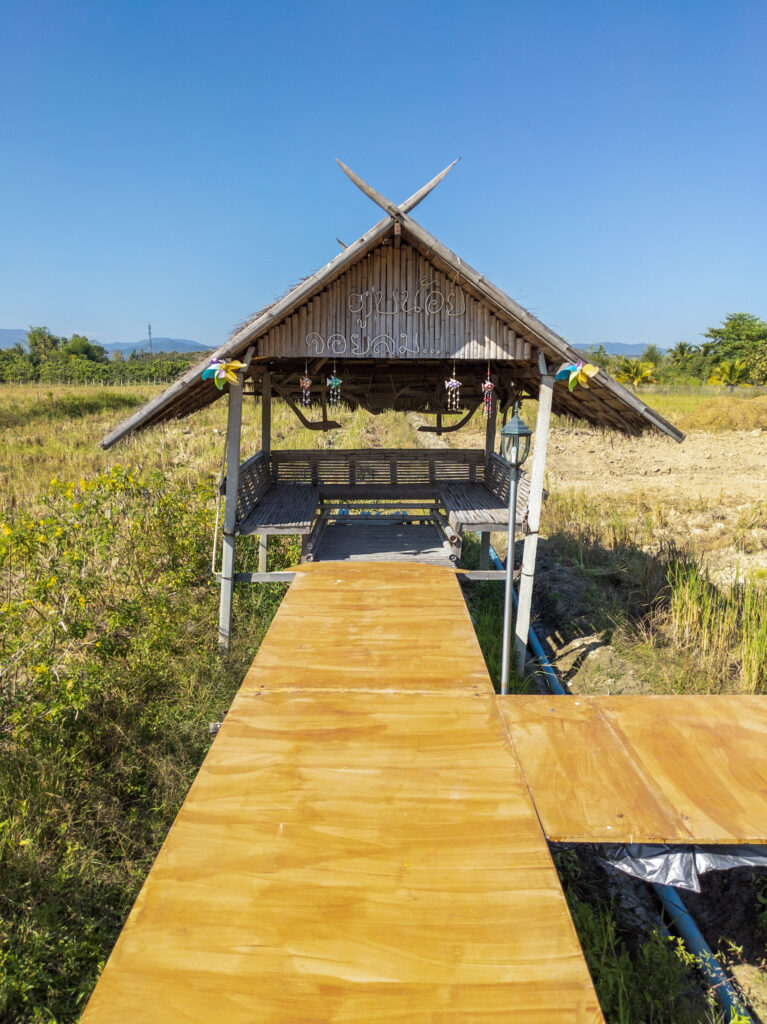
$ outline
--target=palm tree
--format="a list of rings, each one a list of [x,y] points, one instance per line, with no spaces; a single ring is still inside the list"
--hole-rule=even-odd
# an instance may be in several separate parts
[[[737,386],[743,386],[747,384],[749,375],[748,363],[744,360],[723,361],[715,367],[714,372],[709,379],[708,383],[711,384],[725,386],[732,390]]]
[[[699,351],[698,345],[692,345],[684,341],[682,341],[669,351],[669,355],[673,364],[680,367],[685,366],[689,361],[691,357]]]
[[[655,368],[652,362],[639,360],[635,358],[619,357],[615,377],[621,383],[627,384],[635,391],[639,384],[657,383],[653,374]]]

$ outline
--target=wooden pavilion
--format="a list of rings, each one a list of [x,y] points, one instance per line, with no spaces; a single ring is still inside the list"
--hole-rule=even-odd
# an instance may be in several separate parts
[[[523,663],[529,624],[551,410],[634,435],[653,428],[681,442],[683,434],[602,370],[590,379],[588,389],[554,382],[560,367],[588,359],[442,244],[410,216],[411,211],[447,174],[451,166],[399,205],[395,205],[341,164],[344,171],[387,215],[314,274],[247,321],[212,356],[217,362],[240,361],[243,365],[225,391],[229,395],[219,645],[229,649],[233,584],[284,578],[284,574],[267,573],[267,543],[269,534],[301,534],[303,561],[347,558],[343,548],[352,531],[333,533],[342,512],[376,509],[409,534],[399,553],[370,531],[358,557],[408,558],[423,561],[460,561],[463,530],[481,533],[481,575],[493,576],[488,566],[490,532],[507,529],[510,471],[495,450],[497,409],[504,419],[516,400],[537,399],[535,442],[530,474],[520,486],[516,517],[525,534],[516,629],[518,664]],[[435,421],[420,429],[444,434],[464,427],[482,402],[487,381],[493,385],[484,449],[273,451],[270,442],[271,401],[276,397],[286,402],[306,428],[329,431],[340,425],[331,417],[338,402],[376,414],[389,409],[420,412]],[[101,443],[105,449],[134,431],[197,411],[224,394],[202,377],[210,359],[192,369],[112,431]],[[243,393],[262,398],[262,451],[241,457],[241,418]],[[260,536],[259,573],[235,572],[236,536]],[[301,406],[303,377],[320,403],[316,411]],[[463,416],[447,426],[444,417],[459,407]]]

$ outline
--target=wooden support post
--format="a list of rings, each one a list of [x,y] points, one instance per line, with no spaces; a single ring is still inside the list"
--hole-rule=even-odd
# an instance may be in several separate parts
[[[530,626],[533,586],[543,493],[545,468],[553,394],[554,376],[549,373],[543,353],[539,351],[538,358],[541,376],[528,506],[528,532],[525,538],[519,587],[519,597],[515,630],[516,668],[518,675],[523,675],[526,657],[527,641]]]
[[[240,375],[237,384],[230,385],[227,434],[227,460],[226,499],[224,521],[222,567],[220,582],[221,586],[218,645],[220,653],[227,653],[230,648],[234,573],[235,537],[240,458],[242,407],[242,379]]]
[[[487,469],[488,462],[495,449],[496,427],[497,417],[497,400],[494,400],[486,424],[485,451],[485,468]],[[489,566],[490,535],[487,531],[480,534],[480,570],[487,570]]]
[[[267,573],[268,534],[261,534],[259,537],[259,573]]]
[[[489,565],[490,537],[490,532],[484,531],[480,533],[480,555],[479,564],[480,570],[489,570]]]
[[[262,377],[262,407],[261,411],[262,415],[261,432],[261,448],[264,453],[268,471],[271,472],[271,403],[272,399],[271,378],[271,373],[267,368]]]

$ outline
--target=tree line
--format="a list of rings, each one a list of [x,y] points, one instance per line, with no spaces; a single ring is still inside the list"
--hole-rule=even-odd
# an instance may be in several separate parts
[[[603,368],[619,381],[636,389],[639,385],[655,383],[685,385],[698,385],[706,383],[730,387],[754,385],[759,386],[767,385],[767,322],[752,314],[742,313],[728,314],[722,323],[705,331],[702,336],[707,340],[698,345],[682,341],[665,353],[653,344],[648,345],[637,359],[608,354],[603,345],[585,350],[592,362]]]
[[[119,351],[111,358],[104,347],[82,335],[74,334],[69,338],[56,336],[45,327],[31,327],[23,340],[6,349],[0,350],[0,382],[26,383],[31,382],[86,384],[91,383],[115,384],[124,383],[157,383],[173,380],[201,358],[202,353],[162,353],[152,357],[149,353],[133,351],[126,360]]]

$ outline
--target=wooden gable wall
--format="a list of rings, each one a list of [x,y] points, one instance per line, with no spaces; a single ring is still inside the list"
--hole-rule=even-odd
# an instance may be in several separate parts
[[[530,361],[532,347],[479,300],[437,268],[414,247],[404,242],[398,246],[389,238],[258,340],[258,357],[297,358],[336,357],[340,359],[432,359]]]

